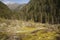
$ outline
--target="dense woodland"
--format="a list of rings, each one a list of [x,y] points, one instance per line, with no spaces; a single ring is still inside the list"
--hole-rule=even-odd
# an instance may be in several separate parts
[[[31,1],[22,8],[23,9],[12,11],[5,5],[1,2],[0,3],[0,16],[1,18],[12,19],[16,19],[30,21],[28,20],[33,20],[34,22],[47,23],[52,24],[56,24],[60,23],[59,19],[60,21],[60,0],[29,0]]]
[[[35,22],[41,22],[41,23],[51,23],[51,24],[57,24],[60,23],[59,19],[60,20],[60,0],[32,0],[22,9],[22,13],[21,14],[23,13],[24,17],[22,18],[26,20],[31,20],[31,19],[34,20]],[[25,15],[24,14],[25,14]],[[25,17],[25,18],[24,18]]]

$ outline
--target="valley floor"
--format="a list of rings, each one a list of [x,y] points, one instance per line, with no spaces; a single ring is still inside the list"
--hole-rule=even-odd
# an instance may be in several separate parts
[[[60,25],[60,24],[56,24],[54,25],[46,23],[45,24],[32,22],[33,21],[27,21],[29,22],[18,20],[7,20],[3,19],[5,20],[0,20],[0,40],[57,40],[57,36],[59,36],[58,32],[59,33],[60,32],[58,28]]]

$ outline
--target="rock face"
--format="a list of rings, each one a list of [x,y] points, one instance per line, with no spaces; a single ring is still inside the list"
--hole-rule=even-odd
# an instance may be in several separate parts
[[[11,14],[11,10],[7,7],[9,6],[7,6],[3,3],[0,1],[0,17],[2,18],[6,18],[6,19],[11,17],[12,15]]]
[[[23,20],[31,20],[31,19],[35,21],[35,22],[48,23],[54,24],[57,23],[55,24],[60,23],[59,19],[60,21],[60,11],[59,13],[60,9],[60,0],[30,0],[30,2],[23,8],[21,13],[23,13],[22,16],[23,14],[24,18],[22,17]]]

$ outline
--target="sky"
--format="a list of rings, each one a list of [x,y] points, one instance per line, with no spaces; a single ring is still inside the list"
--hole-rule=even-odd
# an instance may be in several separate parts
[[[30,1],[28,0],[0,0],[1,1],[6,4],[11,3],[12,4],[13,3],[17,3],[21,4],[28,3]]]

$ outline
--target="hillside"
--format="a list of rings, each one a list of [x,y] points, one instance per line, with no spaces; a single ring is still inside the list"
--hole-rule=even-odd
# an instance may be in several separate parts
[[[60,7],[60,1],[58,0],[53,1],[55,0],[30,0],[30,2],[25,6],[24,7],[20,12],[23,14],[21,15],[25,17],[21,19],[26,20],[31,20],[31,19],[35,21],[35,22],[46,23],[52,24],[56,24],[60,23],[59,19],[60,21],[60,11],[59,13]]]
[[[11,10],[15,10],[20,4],[14,3],[12,4],[8,3],[10,4],[6,4]]]
[[[5,19],[9,18],[10,20],[11,16],[11,10],[8,8],[9,7],[0,1],[0,18],[7,18]]]
[[[17,12],[18,12],[27,4],[21,4],[16,8]]]

